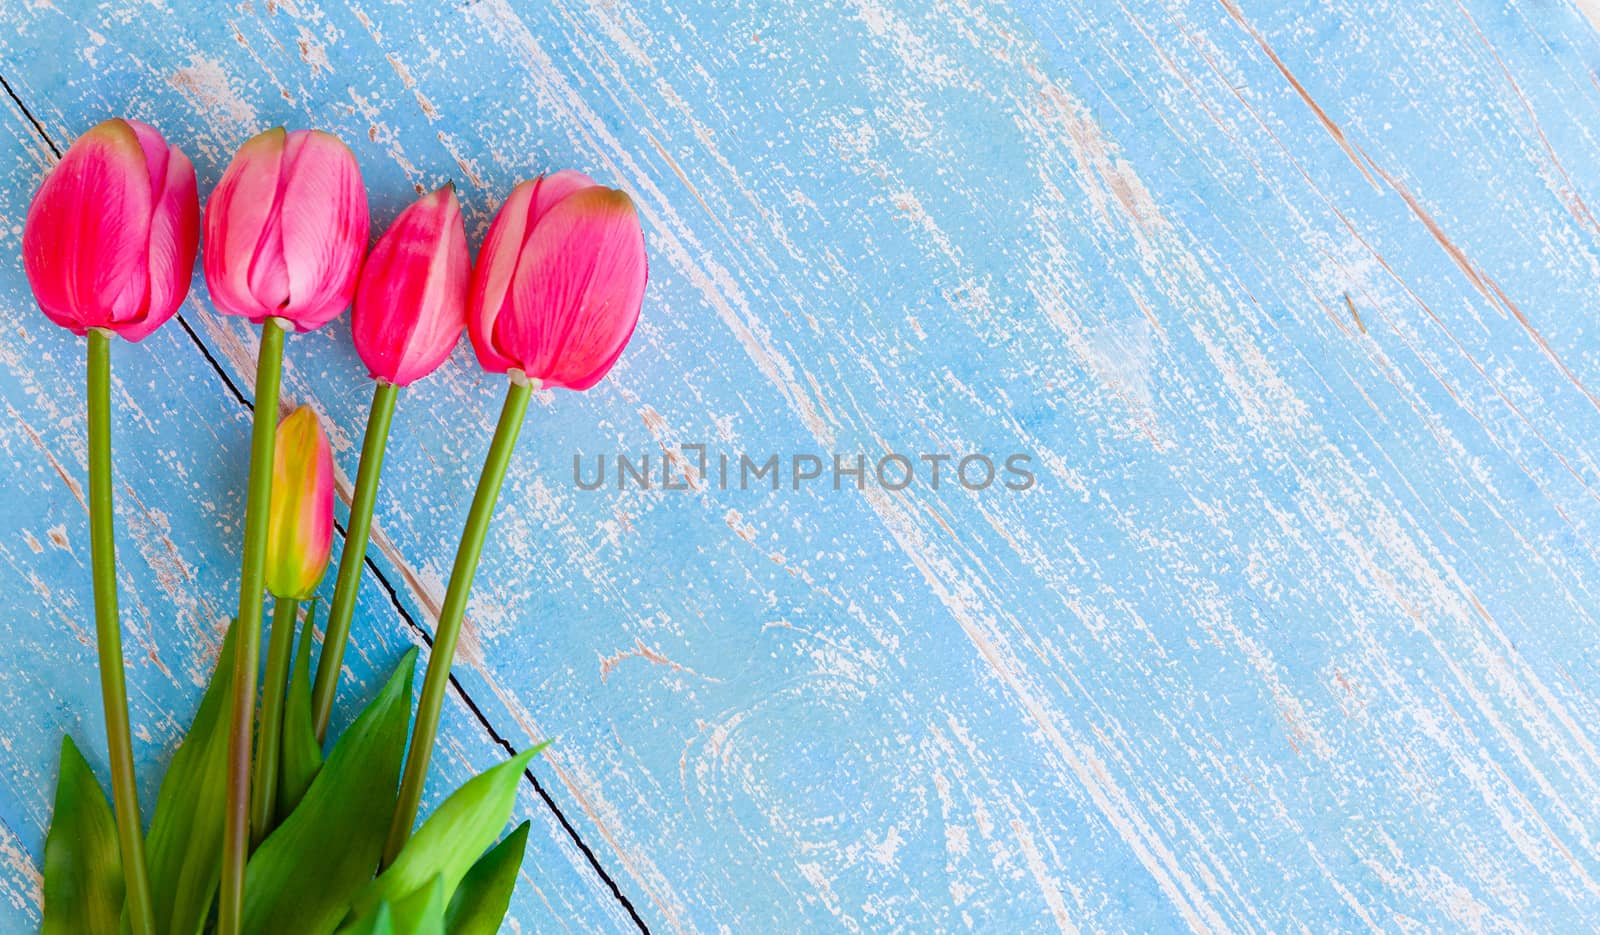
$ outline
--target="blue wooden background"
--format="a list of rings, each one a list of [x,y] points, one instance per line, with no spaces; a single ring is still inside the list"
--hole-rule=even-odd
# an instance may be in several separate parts
[[[107,114],[146,119],[188,150],[207,193],[241,140],[273,124],[334,130],[359,154],[379,230],[418,192],[454,178],[476,239],[516,180],[573,166],[636,195],[654,263],[641,329],[611,378],[589,393],[537,396],[479,578],[430,798],[514,748],[555,736],[519,806],[536,826],[509,931],[1576,931],[1600,928],[1600,460],[1600,44],[1590,0],[1065,0],[1007,5],[938,0],[316,2],[312,0],[8,0],[0,14],[0,468],[0,930],[32,929],[60,733],[74,732],[104,769],[90,622],[81,346],[34,309],[17,259],[25,205],[57,149]],[[214,312],[199,285],[176,323],[114,355],[121,578],[145,802],[196,703],[234,596],[255,334]],[[439,374],[402,394],[346,687],[356,700],[431,622],[504,383],[480,373],[464,344]],[[1032,453],[1034,490],[785,490],[579,491],[571,481],[574,454],[655,453],[693,442],[727,453]],[[341,322],[290,341],[285,402],[325,414],[341,471],[351,475],[370,391]]]

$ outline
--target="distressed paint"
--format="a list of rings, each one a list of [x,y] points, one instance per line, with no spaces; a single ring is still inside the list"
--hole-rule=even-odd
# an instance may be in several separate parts
[[[383,225],[417,192],[454,177],[476,236],[516,179],[571,165],[635,193],[655,263],[636,344],[600,388],[537,397],[473,599],[457,677],[475,709],[452,708],[434,796],[511,746],[558,738],[533,775],[651,931],[917,930],[1570,931],[1600,927],[1600,756],[1589,728],[1600,714],[1599,555],[1589,534],[1600,520],[1600,357],[1592,336],[1600,267],[1600,49],[1589,4],[1437,0],[1326,4],[1251,0],[666,4],[476,1],[422,13],[397,4],[20,2],[0,13],[0,71],[20,103],[5,112],[0,241],[14,259],[25,200],[57,145],[109,112],[147,119],[189,150],[206,191],[240,140],[273,123],[324,126],[354,144]],[[121,551],[144,781],[151,783],[189,712],[227,610],[239,518],[252,335],[209,310],[201,288],[176,326],[116,355]],[[78,345],[33,313],[16,259],[0,266],[1,442],[13,475],[0,551],[14,609],[4,627],[0,911],[20,929],[37,919],[37,872],[59,731],[99,732],[87,629]],[[436,606],[501,390],[462,348],[439,375],[402,394],[379,510],[373,573],[359,615],[349,681],[368,690]],[[730,452],[1033,452],[1040,483],[1033,491],[578,491],[570,480],[574,453],[655,452],[699,441]],[[628,930],[633,918],[530,785],[522,810],[537,819],[514,930]],[[342,470],[352,473],[368,392],[343,324],[291,341],[285,397],[326,414]]]

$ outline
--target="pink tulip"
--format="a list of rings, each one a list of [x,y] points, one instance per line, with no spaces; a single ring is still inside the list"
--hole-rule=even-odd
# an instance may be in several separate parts
[[[365,250],[369,226],[367,197],[355,156],[338,138],[325,132],[276,128],[253,137],[241,147],[207,202],[203,268],[213,301],[223,313],[243,316],[258,324],[273,316],[289,322],[296,331],[315,330],[350,305]]]
[[[378,241],[362,272],[352,314],[352,329],[355,346],[372,377],[402,387],[432,372],[450,355],[464,327],[471,269],[463,218],[453,185],[447,185],[407,207]]]
[[[194,168],[186,156],[151,127],[140,122],[114,118],[97,125],[78,138],[38,190],[28,212],[23,230],[23,267],[40,307],[51,321],[82,336],[90,329],[106,329],[134,342],[142,339],[170,318],[189,291],[198,239],[199,211]]]
[[[334,481],[331,448],[314,411],[302,405],[277,425],[266,547],[265,578],[267,589],[280,598],[307,599],[317,588],[329,562],[334,522]]]
[[[639,316],[647,277],[643,233],[632,201],[626,193],[598,185],[580,172],[564,171],[516,186],[492,224],[476,264],[467,320],[472,341],[483,368],[493,372],[519,371],[537,385],[584,390],[594,385],[609,371],[631,336]]]

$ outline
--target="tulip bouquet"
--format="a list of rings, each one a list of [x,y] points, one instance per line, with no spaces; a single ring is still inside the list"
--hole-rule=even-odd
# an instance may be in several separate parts
[[[244,143],[209,198],[202,231],[195,171],[183,153],[142,122],[113,118],[82,134],[40,186],[24,223],[23,262],[40,307],[52,321],[87,339],[89,512],[96,632],[112,793],[110,803],[83,755],[66,737],[44,862],[44,932],[139,935],[496,932],[510,901],[528,832],[527,822],[500,840],[533,748],[468,781],[417,828],[421,796],[466,603],[499,493],[534,387],[588,389],[607,373],[630,338],[644,298],[646,264],[641,226],[629,196],[569,170],[518,184],[495,217],[474,267],[457,194],[449,184],[407,207],[367,254],[369,206],[355,155],[332,134],[272,129]],[[165,776],[147,829],[137,801],[116,592],[111,472],[110,350],[113,337],[136,343],[172,317],[188,292],[197,251],[214,306],[260,326],[238,610],[194,720]],[[465,522],[412,723],[413,650],[402,659],[384,687],[323,756],[358,591],[392,416],[402,389],[438,368],[466,329],[483,368],[508,375],[507,394]],[[346,539],[321,640],[316,636],[314,595],[329,563],[334,529],[334,458],[316,413],[302,406],[280,420],[279,378],[287,335],[318,329],[352,305],[352,339],[375,385],[348,516]],[[261,670],[262,617],[267,593],[274,601]]]

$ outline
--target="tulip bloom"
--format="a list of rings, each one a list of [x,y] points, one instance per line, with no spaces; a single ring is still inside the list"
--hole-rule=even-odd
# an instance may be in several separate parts
[[[312,695],[313,725],[319,741],[326,732],[361,577],[383,457],[399,389],[434,371],[450,355],[464,327],[471,268],[464,224],[453,185],[447,185],[409,206],[380,238],[362,272],[352,313],[352,333],[356,349],[376,382],[352,498],[343,551]]]
[[[206,282],[218,310],[262,323],[271,318],[282,319],[298,331],[315,330],[350,305],[365,250],[369,227],[367,195],[355,157],[340,139],[322,131],[272,129],[258,135],[241,146],[207,203],[203,265]]]
[[[535,385],[583,390],[593,386],[609,371],[631,336],[640,313],[647,275],[643,233],[632,201],[626,193],[598,185],[580,172],[564,171],[516,186],[492,224],[475,267],[467,324],[481,366],[492,372],[519,371]]]
[[[133,342],[144,338],[171,317],[189,290],[198,242],[199,212],[195,172],[187,157],[149,125],[114,117],[80,135],[38,190],[27,214],[23,235],[24,270],[42,311],[55,323],[81,336],[91,329],[109,330]]]
[[[464,222],[453,185],[447,185],[411,204],[393,223],[374,248],[361,275],[352,313],[352,334],[357,351],[373,378],[402,387],[432,372],[448,357],[465,325],[466,303],[471,272]]]
[[[285,694],[298,604],[317,589],[330,559],[334,513],[333,463],[329,443],[314,412],[303,405],[278,423],[274,447],[272,477],[265,547],[265,577],[267,589],[276,597],[261,705],[261,734],[251,786],[249,829],[252,842],[259,844],[273,828]]]
[[[203,270],[217,309],[262,324],[241,567],[238,624],[240,639],[236,650],[217,928],[220,935],[240,935],[243,915],[245,867],[251,838],[263,833],[262,810],[258,804],[252,829],[250,767],[260,635],[261,593],[264,583],[275,442],[274,422],[277,410],[285,330],[307,332],[323,325],[350,304],[365,250],[369,224],[366,193],[354,155],[337,137],[318,131],[287,132],[280,127],[255,136],[240,148],[210,198],[205,221]],[[274,592],[296,592],[302,582],[292,575],[275,581]],[[281,563],[275,562],[275,574],[287,574]],[[257,803],[272,801],[258,790]]]
[[[42,310],[51,321],[87,338],[87,401],[88,496],[96,638],[121,869],[126,895],[124,924],[136,935],[151,935],[158,930],[145,856],[131,743],[116,582],[111,465],[110,334],[138,342],[169,319],[190,289],[199,225],[195,173],[188,159],[147,124],[112,118],[84,132],[44,181],[29,208],[23,231],[23,268]],[[52,906],[46,906],[46,928],[51,927]]]
[[[265,576],[268,590],[277,597],[302,600],[314,593],[330,560],[334,513],[334,483],[331,447],[314,412],[304,405],[279,422],[275,446],[266,549]]]
[[[581,173],[566,171],[517,185],[492,223],[475,268],[467,324],[479,360],[487,371],[509,373],[512,379],[468,515],[438,619],[393,818],[385,846],[383,866],[391,865],[408,841],[419,806],[470,588],[498,496],[534,386],[584,390],[596,384],[611,369],[638,323],[647,276],[643,234],[632,200],[623,192],[598,185]]]

